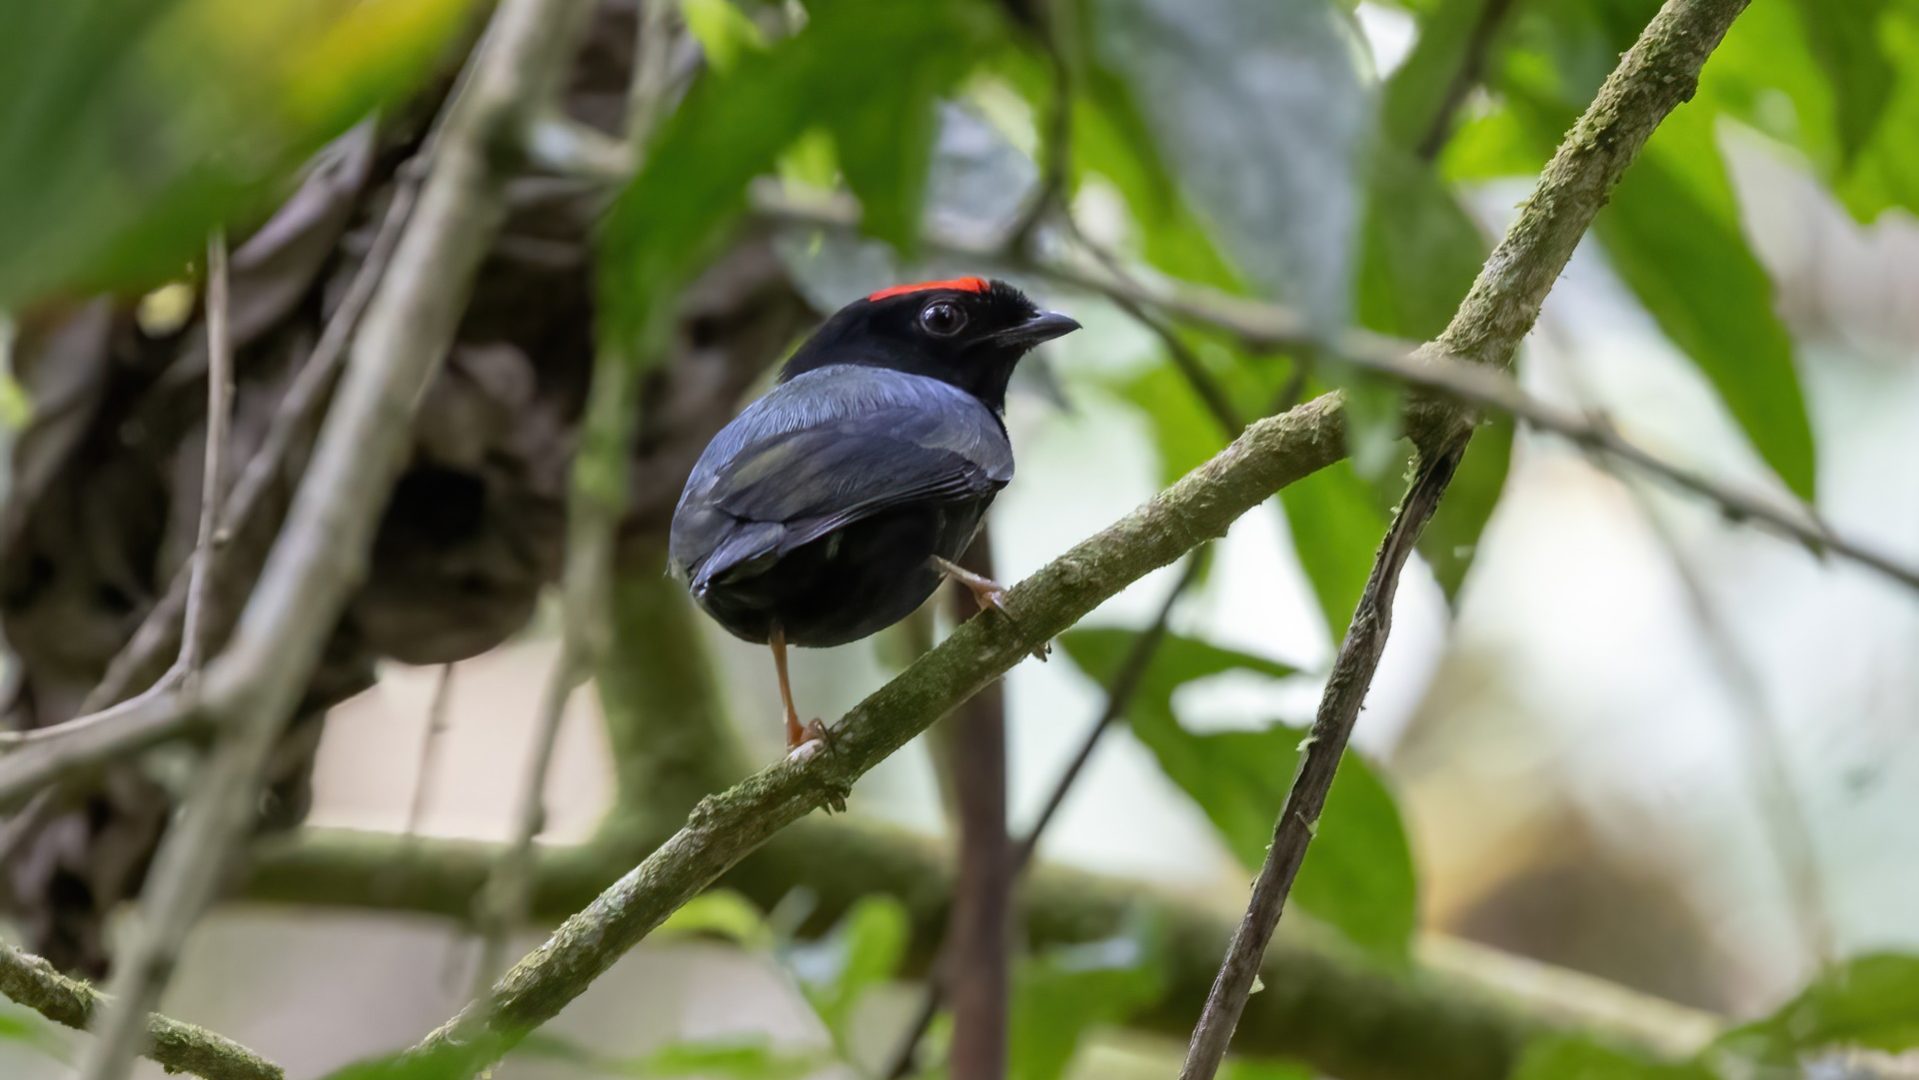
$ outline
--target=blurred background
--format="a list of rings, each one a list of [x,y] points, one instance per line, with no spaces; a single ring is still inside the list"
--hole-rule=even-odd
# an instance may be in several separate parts
[[[1013,929],[1008,1076],[1170,1077],[1284,796],[1302,735],[1405,476],[1397,391],[1315,350],[1252,349],[1215,325],[1137,309],[1087,279],[1257,297],[1324,331],[1352,324],[1413,341],[1439,332],[1562,134],[1660,5],[1650,0],[941,0],[925,4],[682,0],[650,15],[611,0],[588,9],[577,46],[498,167],[501,220],[357,590],[277,756],[248,863],[194,935],[163,1005],[311,1078],[410,1046],[672,830],[695,800],[783,753],[771,665],[693,611],[660,567],[665,523],[693,457],[822,316],[882,285],[973,272],[1008,278],[1086,326],[1022,366],[1006,414],[1020,469],[988,519],[995,575],[1017,582],[1223,447],[1239,424],[1334,389],[1348,394],[1353,457],[1287,488],[1187,566],[1149,574],[1003,682],[863,779],[840,817],[808,819],[672,919],[496,1071],[495,1076],[945,1077],[952,1022],[939,1010],[913,1067],[891,1072],[921,1013],[952,890],[955,797],[980,724],[1005,724],[1006,830],[1026,836],[1129,665],[1141,681],[1048,824]],[[1399,592],[1390,644],[1275,947],[1298,977],[1254,995],[1233,1077],[1919,1075],[1919,594],[1544,432],[1490,417]],[[230,477],[289,435],[225,554],[214,626],[229,629],[303,463],[313,417],[287,405],[432,162],[435,124],[489,12],[457,0],[301,0],[263,9],[216,0],[108,1],[0,10],[0,306],[8,313],[0,596],[11,728],[48,727],[158,679],[172,655],[123,657],[169,596],[194,545],[206,431],[205,240],[229,237],[237,391]],[[1763,0],[1741,15],[1689,102],[1660,129],[1557,284],[1514,369],[1530,394],[1597,416],[1643,447],[1909,566],[1919,562],[1919,101],[1919,2]],[[196,754],[167,745],[0,818],[8,939],[72,973],[100,976]],[[624,331],[649,344],[601,673],[558,724],[524,920],[491,928],[484,884],[515,836],[560,638],[567,490],[597,349]],[[881,686],[952,623],[942,602],[876,639],[794,658],[800,710],[832,721]],[[0,1001],[0,1073],[66,1077],[84,1037]],[[636,52],[660,64],[661,118],[632,180],[622,150]],[[1169,633],[1144,662],[1129,644],[1161,618]]]

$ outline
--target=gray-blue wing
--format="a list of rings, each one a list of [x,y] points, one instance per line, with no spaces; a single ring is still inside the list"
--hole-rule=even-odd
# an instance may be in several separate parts
[[[756,402],[717,435],[694,468],[676,513],[670,542],[673,567],[696,587],[730,572],[745,572],[836,530],[890,508],[922,501],[953,501],[988,497],[1010,481],[1013,471],[1011,449],[999,419],[975,397],[938,380],[884,369],[846,365],[823,368],[797,376]]]

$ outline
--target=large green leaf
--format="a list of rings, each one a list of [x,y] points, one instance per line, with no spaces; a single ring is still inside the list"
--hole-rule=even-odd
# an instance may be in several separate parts
[[[1877,24],[1888,7],[1888,0],[1847,0],[1843,3],[1832,3],[1827,0],[1793,0],[1801,19],[1806,39],[1833,89],[1843,162],[1849,164],[1869,142],[1889,102],[1896,77],[1892,64],[1878,40]]]
[[[1816,496],[1816,462],[1813,435],[1795,364],[1794,344],[1772,304],[1774,285],[1741,234],[1735,202],[1703,118],[1660,132],[1625,177],[1596,226],[1611,263],[1670,339],[1681,348],[1711,385],[1757,451],[1793,492],[1810,501]]]
[[[581,1077],[625,1076],[641,1080],[804,1080],[836,1062],[829,1054],[815,1050],[790,1051],[779,1049],[763,1036],[726,1039],[683,1040],[670,1043],[636,1058],[611,1057],[557,1036],[533,1033],[516,1050],[516,1056],[564,1063],[576,1068]]]
[[[709,72],[661,127],[639,173],[618,197],[604,229],[599,284],[603,334],[626,349],[661,324],[655,317],[679,285],[697,269],[744,208],[747,184],[773,166],[780,152],[813,128],[831,132],[847,181],[866,206],[868,226],[895,243],[907,243],[916,229],[937,95],[970,69],[997,28],[986,7],[957,0],[924,0],[910,5],[878,0],[834,0],[813,5],[805,29],[763,51],[742,50],[725,72]]]
[[[402,1051],[353,1063],[326,1075],[322,1080],[468,1080],[478,1069],[498,1056],[502,1041],[496,1037],[489,1037],[473,1042],[439,1044],[423,1052]]]
[[[1086,1033],[1097,1026],[1121,1023],[1135,1012],[1157,1000],[1162,992],[1161,967],[1152,962],[1153,937],[1150,932],[1050,950],[1025,961],[1017,971],[1009,1035],[1008,1080],[1055,1080],[1064,1075]]]
[[[85,289],[141,285],[178,271],[202,246],[210,228],[260,208],[286,177],[319,146],[407,88],[445,45],[466,11],[468,0],[394,0],[376,5],[304,0],[237,6],[225,0],[101,0],[95,3],[11,3],[0,18],[0,220],[0,308],[16,307],[39,296]]]
[[[1306,728],[1279,723],[1262,730],[1198,733],[1187,728],[1175,714],[1174,695],[1184,685],[1231,671],[1244,671],[1274,677],[1292,673],[1291,667],[1180,635],[1166,637],[1144,677],[1128,718],[1135,736],[1152,751],[1165,773],[1200,805],[1237,858],[1250,869],[1260,865],[1297,765]],[[1291,894],[1302,910],[1333,927],[1377,957],[1403,964],[1416,920],[1416,884],[1409,845],[1394,799],[1377,774],[1356,753],[1347,753],[1334,783],[1313,844]],[[1133,633],[1111,629],[1077,629],[1061,637],[1062,650],[1090,677],[1108,684],[1130,649]]]
[[[1919,1047],[1919,955],[1882,953],[1858,957],[1824,974],[1771,1017],[1730,1031],[1717,1041],[1713,1049],[1768,1066],[1792,1066],[1803,1055],[1826,1048],[1860,1048],[1899,1054]]]
[[[1328,328],[1343,324],[1349,306],[1350,256],[1357,215],[1355,179],[1371,117],[1370,91],[1354,67],[1358,48],[1348,17],[1331,0],[1099,0],[1084,5],[1096,67],[1129,93],[1134,111],[1166,166],[1220,247],[1253,283],[1298,305]]]
[[[1670,1064],[1653,1062],[1623,1050],[1581,1036],[1544,1037],[1529,1045],[1512,1075],[1512,1080],[1715,1080],[1715,1075],[1704,1066],[1690,1063]]]
[[[1595,230],[1617,272],[1662,329],[1710,383],[1758,453],[1794,493],[1812,501],[1816,492],[1816,451],[1795,363],[1795,346],[1773,304],[1774,286],[1743,235],[1737,200],[1717,143],[1718,103],[1725,98],[1708,63],[1699,100],[1679,108],[1664,120],[1598,216]],[[1651,7],[1634,0],[1588,0],[1564,18],[1543,23],[1537,38],[1543,52],[1510,51],[1500,79],[1510,104],[1537,150],[1554,147],[1593,91],[1587,82],[1598,58],[1610,58],[1637,33]]]

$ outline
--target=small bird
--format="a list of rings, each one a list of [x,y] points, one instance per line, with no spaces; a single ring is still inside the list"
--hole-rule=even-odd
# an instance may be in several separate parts
[[[840,309],[785,363],[775,386],[716,434],[693,468],[673,517],[669,547],[670,566],[706,612],[737,638],[771,645],[790,750],[825,734],[818,720],[801,724],[788,681],[786,646],[826,647],[861,639],[905,618],[932,594],[945,574],[969,588],[981,605],[1005,613],[1000,586],[953,563],[971,542],[992,499],[1012,478],[1014,462],[1002,416],[1008,383],[1016,364],[1032,347],[1080,328],[1075,319],[1039,308],[1006,282],[967,277],[884,288]]]

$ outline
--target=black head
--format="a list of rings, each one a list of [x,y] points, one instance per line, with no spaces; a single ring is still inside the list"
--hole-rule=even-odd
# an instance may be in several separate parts
[[[1080,328],[1078,322],[1064,315],[1042,310],[1006,282],[968,277],[906,285],[880,290],[839,310],[789,359],[781,374],[781,381],[813,369],[838,364],[878,366],[936,378],[970,392],[998,412],[1003,409],[1007,384],[1019,359],[1034,346]]]

